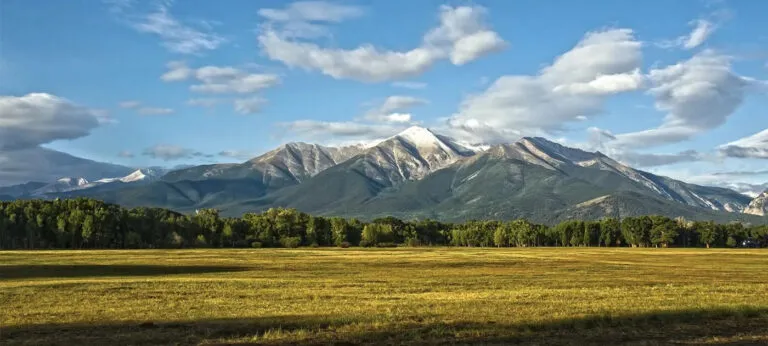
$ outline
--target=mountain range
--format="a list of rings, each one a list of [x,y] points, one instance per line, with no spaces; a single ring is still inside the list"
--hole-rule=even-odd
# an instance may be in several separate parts
[[[103,178],[124,176],[135,170],[124,166],[84,159],[51,149],[40,147],[36,147],[17,150],[0,151],[0,186],[24,184],[31,181],[36,182],[51,183],[63,177],[74,177],[83,178],[90,181]]]
[[[766,193],[754,199],[730,189],[691,184],[629,167],[599,152],[590,152],[567,147],[540,137],[525,137],[513,143],[496,145],[481,149],[463,145],[450,138],[421,127],[411,127],[403,132],[372,145],[362,146],[332,147],[303,143],[290,143],[243,163],[194,166],[169,172],[141,170],[116,178],[90,180],[74,178],[48,183],[29,183],[0,189],[0,195],[6,198],[43,198],[91,197],[128,206],[154,206],[189,212],[202,208],[217,208],[229,216],[276,207],[290,207],[314,214],[370,218],[389,215],[405,218],[433,218],[448,221],[472,219],[506,219],[523,217],[539,222],[550,223],[570,218],[592,219],[607,216],[619,217],[646,214],[653,214],[722,221],[737,220],[764,223]]]

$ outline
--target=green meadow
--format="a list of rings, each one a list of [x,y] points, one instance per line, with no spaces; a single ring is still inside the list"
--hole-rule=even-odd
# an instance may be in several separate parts
[[[676,249],[582,248],[429,248],[218,249],[176,250],[0,251],[0,345],[60,345],[335,344],[622,344],[635,345],[700,344],[732,345],[768,343],[768,251],[756,249]]]

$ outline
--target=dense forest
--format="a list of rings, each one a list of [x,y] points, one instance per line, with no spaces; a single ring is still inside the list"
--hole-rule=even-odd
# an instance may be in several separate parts
[[[192,216],[158,208],[137,208],[129,209],[95,200],[82,198],[61,200],[23,200],[0,203],[0,249],[160,248],[225,247],[374,246],[428,246],[432,245],[484,247],[577,246],[688,247],[768,247],[768,225],[752,226],[739,223],[719,224],[712,222],[695,222],[658,216],[629,217],[621,219],[608,218],[597,221],[570,220],[550,227],[523,220],[501,221],[469,221],[462,223],[444,223],[432,220],[405,221],[390,217],[365,222],[355,219],[312,216],[293,209],[272,209],[260,214],[250,213],[238,218],[224,218],[214,209],[199,210]]]

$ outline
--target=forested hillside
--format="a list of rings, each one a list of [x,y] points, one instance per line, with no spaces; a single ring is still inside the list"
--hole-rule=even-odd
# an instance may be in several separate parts
[[[656,216],[618,218],[604,218],[598,221],[569,220],[550,227],[522,219],[507,221],[470,221],[462,223],[445,223],[427,219],[406,221],[390,217],[376,219],[366,222],[356,219],[314,216],[291,209],[271,209],[261,214],[249,213],[240,218],[224,218],[214,209],[202,209],[190,216],[159,208],[138,208],[128,209],[96,200],[80,198],[54,201],[34,200],[0,202],[0,249],[95,248],[169,248],[216,247],[381,246],[397,245],[424,246],[430,245],[519,247],[544,246],[721,247],[753,246],[768,247],[768,226],[737,223],[722,224]]]

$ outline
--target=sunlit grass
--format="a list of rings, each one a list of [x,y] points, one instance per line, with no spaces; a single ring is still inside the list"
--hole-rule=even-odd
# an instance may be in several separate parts
[[[666,344],[670,342],[699,343],[768,342],[768,250],[543,248],[515,249],[400,248],[396,249],[314,249],[78,251],[0,252],[0,344],[83,344],[314,343],[505,343],[514,342],[547,344],[626,343]]]

